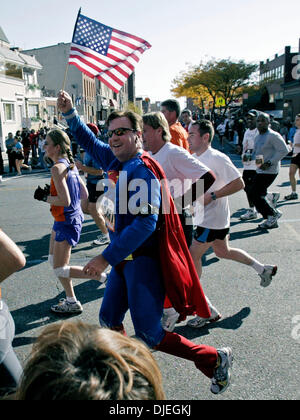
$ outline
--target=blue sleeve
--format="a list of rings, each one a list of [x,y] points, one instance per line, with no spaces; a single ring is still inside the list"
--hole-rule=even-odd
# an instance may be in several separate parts
[[[135,216],[130,224],[119,233],[113,236],[112,242],[110,244],[104,251],[102,255],[108,261],[111,266],[115,266],[124,260],[130,255],[144,244],[156,230],[158,219],[158,214],[152,214],[147,216]],[[136,174],[136,179],[140,178],[145,180],[148,186],[148,202],[153,206],[160,209],[161,197],[160,183],[154,176],[151,171],[146,168],[142,171],[138,170],[139,174]]]
[[[112,161],[116,159],[115,158],[109,146],[105,143],[99,140],[89,128],[82,122],[75,109],[72,109],[67,113],[63,115],[67,121],[71,132],[80,146],[91,155],[96,162],[97,162],[106,172]]]

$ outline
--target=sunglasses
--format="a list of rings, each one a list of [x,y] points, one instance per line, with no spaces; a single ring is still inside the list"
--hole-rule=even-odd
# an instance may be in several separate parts
[[[118,136],[122,136],[123,135],[128,131],[135,132],[136,130],[129,128],[124,128],[120,127],[122,128],[118,128],[114,130],[109,130],[107,133],[107,134],[110,139],[113,135],[114,134]]]

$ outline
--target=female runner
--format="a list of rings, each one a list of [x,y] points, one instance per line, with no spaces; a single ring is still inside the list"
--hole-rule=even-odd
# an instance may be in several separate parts
[[[83,279],[92,277],[85,275],[82,267],[73,266],[69,266],[72,247],[75,247],[79,241],[82,227],[83,215],[81,208],[81,199],[88,199],[88,192],[75,165],[72,153],[70,140],[67,134],[63,130],[56,129],[51,131],[47,135],[45,145],[46,156],[52,160],[54,164],[51,170],[51,178],[50,195],[47,189],[38,188],[35,193],[34,197],[38,200],[47,202],[51,206],[50,209],[55,221],[53,227],[50,240],[50,247],[48,261],[53,267],[55,275],[60,281],[66,293],[66,299],[61,299],[59,303],[50,308],[54,312],[63,314],[68,313],[81,313],[83,309],[81,304],[76,298],[71,278],[79,278]]]

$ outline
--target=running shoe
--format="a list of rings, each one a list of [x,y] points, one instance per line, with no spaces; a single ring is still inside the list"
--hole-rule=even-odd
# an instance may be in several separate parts
[[[210,389],[213,394],[220,394],[224,392],[229,387],[231,379],[231,369],[233,361],[233,355],[232,350],[229,346],[225,348],[217,349],[218,357],[218,363],[213,375],[211,387]]]
[[[286,201],[287,200],[297,200],[298,198],[298,194],[296,192],[292,192],[292,193],[284,197]]]
[[[240,220],[252,220],[257,218],[258,216],[257,212],[255,210],[249,209],[247,212],[240,216]]]
[[[274,216],[268,216],[268,219],[263,222],[257,226],[261,229],[269,229],[278,228],[278,222],[277,224],[278,219],[282,217],[282,212],[278,211],[280,210],[275,210],[275,212],[276,212]]]
[[[213,323],[219,321],[222,317],[223,316],[219,313],[213,310],[211,310],[211,317],[209,318],[202,318],[199,316],[196,317],[188,321],[186,325],[193,328],[201,328],[207,324],[208,323]]]
[[[96,240],[93,241],[92,245],[97,246],[102,246],[107,244],[111,242],[110,241],[109,236],[103,235],[104,234],[100,235],[99,235]]]
[[[172,332],[174,329],[177,321],[179,317],[179,313],[173,308],[167,308],[163,310],[163,316],[161,322],[161,324],[164,330],[170,332]]]
[[[259,275],[261,279],[261,281],[260,285],[263,287],[268,287],[271,283],[273,279],[274,276],[276,275],[278,268],[277,266],[270,265],[266,265],[265,264],[263,273]]]
[[[280,193],[270,193],[267,195],[267,199],[272,207],[275,209],[277,207],[277,203],[280,197]]]
[[[83,312],[83,308],[80,302],[78,301],[74,303],[71,303],[66,300],[68,299],[60,299],[59,303],[58,304],[51,307],[51,311],[56,313],[65,314],[79,314]]]

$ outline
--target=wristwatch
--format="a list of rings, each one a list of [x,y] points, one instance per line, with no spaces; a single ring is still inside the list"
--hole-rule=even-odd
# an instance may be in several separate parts
[[[215,192],[211,192],[212,201],[213,200],[217,200],[217,198]]]

